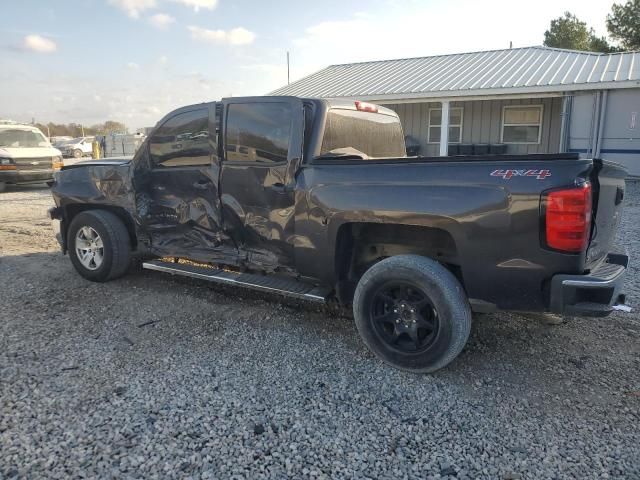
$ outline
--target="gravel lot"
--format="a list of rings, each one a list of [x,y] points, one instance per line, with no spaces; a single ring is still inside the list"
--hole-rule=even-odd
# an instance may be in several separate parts
[[[150,272],[137,273],[108,284],[91,284],[75,274],[67,257],[60,255],[45,214],[51,200],[44,186],[9,190],[0,197],[0,478],[136,477],[245,478],[311,477],[316,478],[640,478],[640,313],[616,314],[604,320],[572,318],[559,326],[512,313],[477,317],[467,349],[449,368],[430,377],[393,371],[374,358],[359,340],[352,321],[304,304],[274,302],[267,297]],[[621,240],[640,258],[640,183],[629,183]],[[629,304],[640,306],[640,277],[636,263],[628,279]]]

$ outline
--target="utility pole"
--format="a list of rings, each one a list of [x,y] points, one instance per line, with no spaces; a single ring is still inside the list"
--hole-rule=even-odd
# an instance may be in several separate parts
[[[290,58],[289,51],[286,52],[287,64],[287,83],[289,86],[290,82]]]
[[[81,123],[80,127],[81,126],[82,137],[83,137],[85,136],[84,129],[83,125]]]

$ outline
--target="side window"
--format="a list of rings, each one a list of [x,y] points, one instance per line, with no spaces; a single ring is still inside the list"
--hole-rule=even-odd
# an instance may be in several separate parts
[[[286,161],[289,148],[291,129],[292,114],[290,105],[286,103],[253,103],[249,104],[232,104],[228,105],[225,140],[226,160],[231,161],[248,161],[269,163]]]
[[[201,109],[178,114],[170,118],[163,124],[159,128],[149,140],[150,156],[154,167],[162,168],[167,167],[177,167],[207,165],[210,163],[210,150],[208,124],[208,109]]]

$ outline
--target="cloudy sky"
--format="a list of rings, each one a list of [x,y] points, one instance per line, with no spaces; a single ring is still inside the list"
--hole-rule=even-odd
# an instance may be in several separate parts
[[[502,48],[541,44],[550,20],[569,10],[593,27],[600,36],[606,33],[604,22],[611,5],[611,1],[539,0],[535,2],[443,0],[281,0],[21,0],[4,2],[0,24],[0,117],[22,121],[96,123],[111,119],[125,122],[131,129],[153,125],[163,115],[177,106],[229,96],[262,95],[286,83],[286,50],[291,52],[291,81],[331,64]]]

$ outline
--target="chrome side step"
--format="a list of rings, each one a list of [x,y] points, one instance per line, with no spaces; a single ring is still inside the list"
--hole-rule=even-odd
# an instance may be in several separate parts
[[[287,278],[272,276],[232,272],[214,268],[203,267],[194,265],[174,263],[157,260],[143,262],[142,268],[205,280],[228,285],[239,286],[269,293],[274,293],[319,303],[325,303],[330,292],[326,289]]]

